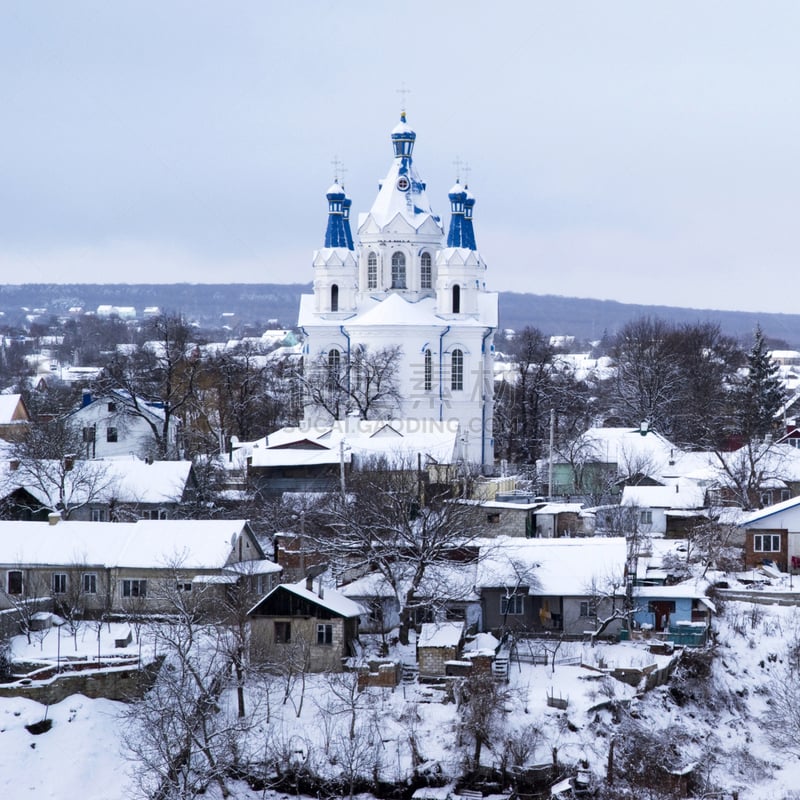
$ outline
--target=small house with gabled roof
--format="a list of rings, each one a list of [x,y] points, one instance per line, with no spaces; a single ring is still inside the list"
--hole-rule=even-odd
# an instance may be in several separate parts
[[[359,616],[364,612],[361,606],[337,591],[325,587],[319,579],[315,590],[314,583],[319,574],[319,568],[311,568],[308,577],[296,583],[278,585],[248,612],[251,630],[251,658],[257,661],[291,665],[297,670],[317,672],[341,671],[347,658],[355,655],[355,645],[358,635]]]
[[[771,505],[750,514],[743,519],[739,526],[745,530],[745,566],[750,569],[766,562],[771,562],[784,572],[790,567],[794,570],[800,570],[800,497],[795,497],[784,501]]]

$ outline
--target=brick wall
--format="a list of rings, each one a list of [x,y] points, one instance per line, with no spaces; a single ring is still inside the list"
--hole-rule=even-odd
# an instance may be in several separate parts
[[[757,567],[765,560],[773,561],[782,571],[787,571],[788,553],[788,532],[784,529],[765,530],[755,529],[747,529],[745,540],[745,568]],[[774,552],[756,551],[754,545],[756,536],[780,535],[780,551]]]

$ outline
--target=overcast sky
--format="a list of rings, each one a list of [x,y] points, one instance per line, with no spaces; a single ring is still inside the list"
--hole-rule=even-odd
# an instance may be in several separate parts
[[[325,190],[333,178],[333,157],[341,158],[355,217],[369,208],[392,159],[389,132],[398,119],[405,84],[409,121],[418,133],[415,160],[436,212],[449,219],[447,193],[456,176],[455,158],[469,163],[478,247],[489,267],[488,285],[497,289],[703,308],[795,312],[800,202],[800,2],[641,2],[484,2],[440,0],[392,2],[228,2],[5,0],[0,7],[0,272],[5,282],[304,282],[312,280],[311,252],[323,242],[326,211]]]

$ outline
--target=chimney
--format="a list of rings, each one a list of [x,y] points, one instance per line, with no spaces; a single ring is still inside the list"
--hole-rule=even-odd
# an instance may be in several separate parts
[[[20,465],[20,463],[19,459],[11,459],[9,462],[9,470],[12,471],[17,471]]]
[[[74,454],[64,455],[64,467],[65,471],[69,471],[73,470],[75,458]]]
[[[56,512],[52,512],[48,514],[48,524],[52,526],[57,524],[61,519],[60,513]]]
[[[306,578],[305,587],[307,591],[312,592],[313,592],[313,576],[307,574]]]
[[[82,392],[82,396],[81,407],[84,408],[91,404],[92,400],[91,391],[85,388]]]

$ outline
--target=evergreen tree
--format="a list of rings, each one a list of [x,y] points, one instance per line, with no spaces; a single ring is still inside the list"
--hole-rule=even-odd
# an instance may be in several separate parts
[[[755,330],[753,345],[747,357],[748,370],[738,393],[737,412],[739,433],[747,439],[762,438],[773,430],[775,423],[775,416],[785,401],[785,390],[778,374],[778,366],[770,357],[761,328],[757,326]]]

